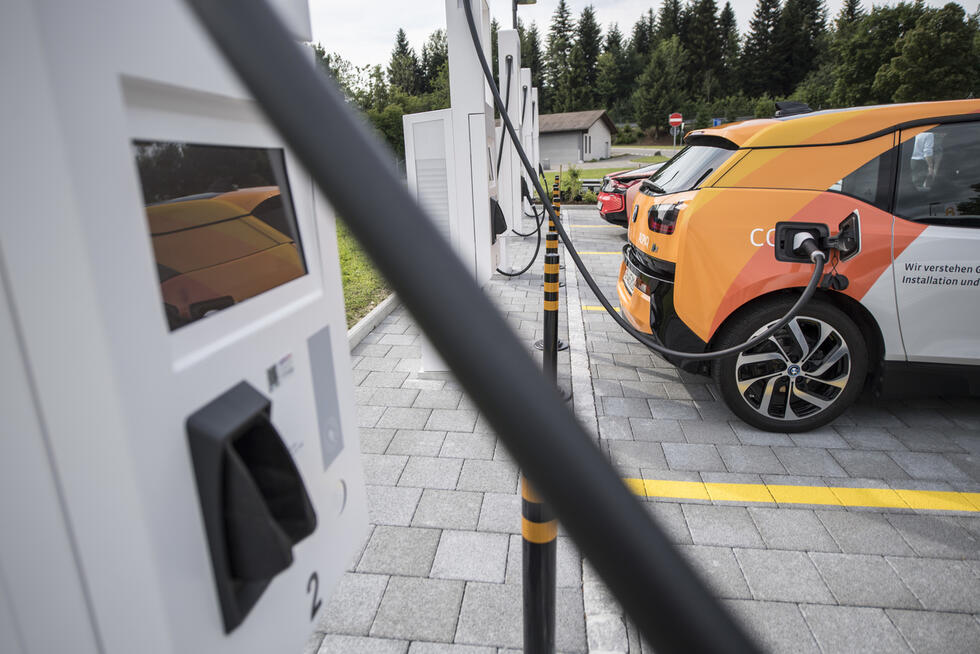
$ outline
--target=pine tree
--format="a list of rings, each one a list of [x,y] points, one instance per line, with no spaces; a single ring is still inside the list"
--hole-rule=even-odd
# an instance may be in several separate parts
[[[672,36],[676,35],[680,36],[683,9],[680,0],[664,0],[659,16],[657,26],[657,34],[659,39],[668,39]]]
[[[745,92],[749,97],[772,93],[776,85],[771,72],[773,32],[780,14],[779,0],[758,0],[750,25],[750,32],[746,39],[740,62],[741,76]]]
[[[545,58],[545,79],[547,90],[547,105],[542,107],[542,113],[566,112],[571,103],[570,71],[569,60],[572,49],[575,25],[570,11],[565,0],[560,0],[553,15],[548,38],[548,43]]]
[[[638,81],[636,89],[632,96],[635,118],[643,129],[654,128],[659,136],[659,131],[667,127],[669,113],[678,110],[687,103],[686,80],[687,55],[677,35],[668,39],[660,41],[646,68]]]
[[[420,64],[414,52],[408,43],[407,37],[404,30],[399,28],[396,37],[395,47],[387,69],[388,80],[391,87],[400,90],[409,95],[414,95],[420,91]]]
[[[686,38],[682,40],[688,52],[688,70],[689,88],[694,95],[708,102],[716,94],[720,84],[723,40],[720,36],[715,0],[699,0],[689,8],[689,24],[684,33]]]
[[[424,93],[432,91],[442,68],[448,64],[448,44],[445,30],[440,28],[431,33],[423,46],[421,58],[422,82],[421,86]]]
[[[786,0],[773,33],[772,63],[775,67],[774,71],[775,85],[773,90],[777,95],[788,96],[807,75],[820,64],[823,47],[823,39],[825,32],[825,12],[822,0]]]
[[[617,24],[613,23],[607,31],[602,52],[598,60],[597,91],[597,101],[608,110],[614,121],[627,121],[632,115],[632,107],[629,102],[633,82],[637,78],[632,73],[628,55],[621,32]]]
[[[602,48],[601,29],[596,21],[594,8],[590,5],[585,8],[579,18],[576,30],[576,40],[571,53],[569,62],[571,79],[571,87],[573,99],[571,105],[572,110],[582,110],[595,108],[597,103],[596,95],[597,71],[598,58]]]
[[[541,87],[542,81],[542,56],[541,52],[539,32],[536,25],[533,21],[529,28],[525,29],[520,21],[519,24],[519,32],[521,43],[521,59],[522,67],[528,67],[531,71],[532,86]],[[539,99],[541,91],[539,87]]]
[[[721,42],[720,88],[723,95],[735,94],[741,87],[738,71],[739,49],[739,33],[735,14],[730,1],[726,1],[719,18],[719,30]]]
[[[848,28],[866,15],[861,5],[861,0],[846,0],[840,11],[835,21],[835,27],[837,31]]]
[[[657,35],[657,28],[656,17],[652,8],[647,10],[634,25],[630,42],[630,46],[634,52],[639,54],[646,58],[651,54],[655,46]]]

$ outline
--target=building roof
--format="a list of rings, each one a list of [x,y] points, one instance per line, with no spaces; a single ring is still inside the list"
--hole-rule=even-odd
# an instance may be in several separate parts
[[[598,110],[545,114],[539,116],[539,133],[548,133],[578,131],[588,131],[595,122],[602,119],[613,135],[618,131],[615,125],[604,109]]]

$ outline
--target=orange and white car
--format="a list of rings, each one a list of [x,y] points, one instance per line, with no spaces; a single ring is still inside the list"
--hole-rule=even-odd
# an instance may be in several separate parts
[[[744,122],[689,133],[685,148],[643,186],[631,214],[618,287],[621,310],[633,326],[676,350],[702,352],[742,343],[785,314],[814,270],[809,264],[778,261],[773,254],[777,222],[824,224],[832,236],[847,216],[856,213],[861,249],[843,262],[832,252],[818,293],[788,325],[760,345],[738,355],[709,363],[672,360],[685,370],[713,375],[722,397],[737,416],[760,429],[803,432],[836,418],[866,388],[888,394],[910,382],[931,392],[980,393],[980,99],[832,110]]]

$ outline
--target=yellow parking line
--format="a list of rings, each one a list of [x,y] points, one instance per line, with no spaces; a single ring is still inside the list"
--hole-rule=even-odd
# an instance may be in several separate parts
[[[587,305],[583,305],[582,308],[583,311],[605,311],[605,308],[601,306]],[[620,312],[620,308],[614,308],[615,312]]]
[[[664,480],[624,479],[631,491],[640,496],[679,499],[707,500],[778,504],[805,504],[850,507],[867,507],[980,512],[980,493],[902,489],[889,489],[721,483],[713,482],[691,482]]]
[[[591,224],[587,225],[583,224],[581,225],[569,225],[569,227],[577,229],[584,228],[614,228],[623,229],[620,225],[606,224],[602,225],[596,224]]]
[[[622,251],[578,251],[578,255],[622,255]]]

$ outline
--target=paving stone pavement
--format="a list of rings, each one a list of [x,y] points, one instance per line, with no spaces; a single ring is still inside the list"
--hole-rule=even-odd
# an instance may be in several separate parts
[[[362,547],[330,599],[305,652],[309,653],[492,654],[517,651],[521,648],[520,507],[517,466],[450,373],[420,373],[420,334],[404,308],[398,308],[352,351],[362,453],[367,482],[370,526]],[[976,652],[980,650],[980,520],[978,513],[652,498],[644,504],[717,596],[770,652]],[[681,372],[625,335],[606,314],[563,252],[565,286],[561,294],[561,337],[571,348],[558,356],[561,384],[573,387],[573,410],[623,476],[635,479],[980,492],[980,400],[928,397],[886,402],[863,399],[830,426],[805,435],[758,432],[735,418],[718,398],[708,379]],[[652,652],[568,537],[559,536],[557,646],[563,652]],[[565,208],[564,217],[579,250],[603,291],[613,300],[625,230],[605,225],[594,210]],[[533,270],[519,279],[495,275],[485,290],[535,358],[531,343],[541,337],[542,257]],[[534,240],[512,237],[509,242],[516,267],[533,251]]]

